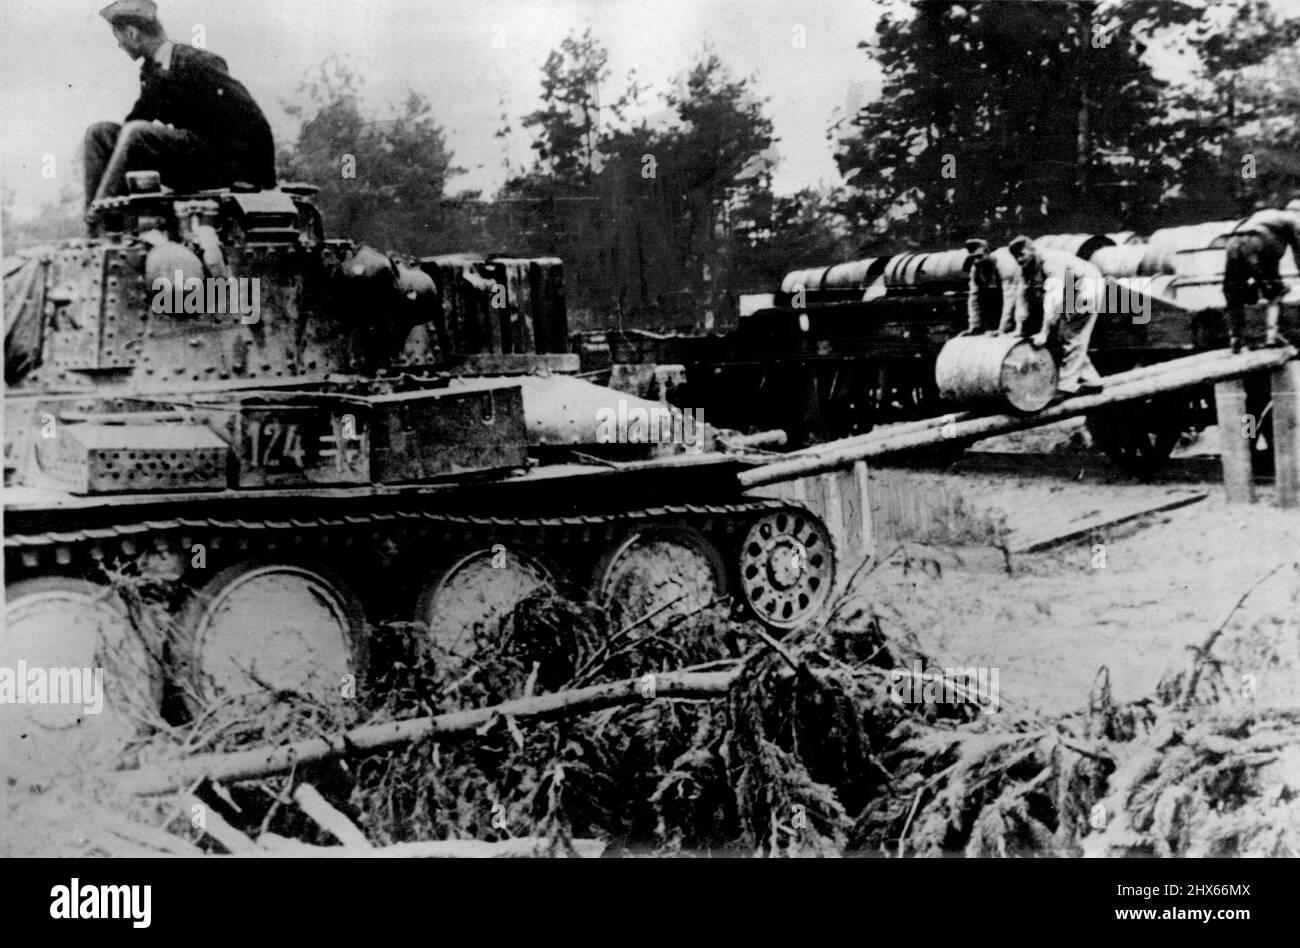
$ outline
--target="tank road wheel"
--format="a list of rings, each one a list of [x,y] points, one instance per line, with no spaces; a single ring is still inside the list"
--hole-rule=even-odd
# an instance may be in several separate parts
[[[467,552],[435,572],[419,597],[415,620],[427,626],[432,642],[454,662],[461,662],[473,652],[475,645],[475,630],[494,631],[501,618],[511,612],[523,599],[540,590],[555,590],[557,586],[554,571],[534,555],[496,544]]]
[[[1086,417],[1086,426],[1091,438],[1122,471],[1143,480],[1150,479],[1165,464],[1183,432],[1186,413],[1180,401],[1155,398],[1090,414]]]
[[[778,629],[796,628],[814,618],[825,603],[833,584],[835,566],[833,544],[826,528],[817,518],[800,509],[778,510],[761,518],[749,530],[740,553],[740,578],[746,601],[762,622]]]
[[[30,778],[111,766],[137,734],[141,723],[157,715],[161,698],[161,676],[131,624],[124,604],[109,587],[81,579],[53,576],[23,580],[7,588],[3,631],[0,636],[0,691],[15,690],[0,701],[0,769]],[[13,703],[21,695],[27,703]]]
[[[637,530],[614,544],[598,561],[592,588],[596,601],[607,608],[613,620],[611,632],[616,632],[644,619],[641,628],[661,632],[677,616],[698,613],[727,594],[727,573],[723,559],[715,547],[699,531],[687,526],[655,526]]]
[[[364,672],[366,655],[362,606],[347,585],[323,568],[271,561],[241,562],[221,572],[191,596],[182,619],[181,659],[187,663],[179,676],[192,712],[224,696],[237,697],[273,690],[298,692],[328,704],[342,697],[345,675],[359,676]]]

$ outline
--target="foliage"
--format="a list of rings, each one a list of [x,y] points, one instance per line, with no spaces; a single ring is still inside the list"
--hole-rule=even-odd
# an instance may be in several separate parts
[[[455,248],[447,229],[450,219],[443,205],[448,180],[464,171],[454,165],[442,128],[434,122],[427,99],[412,91],[390,119],[368,119],[360,108],[361,83],[347,61],[331,56],[301,88],[307,104],[286,104],[285,109],[301,123],[295,143],[280,149],[280,179],[305,181],[321,188],[316,198],[332,233],[339,233],[383,248],[409,253],[426,253]]]
[[[849,185],[841,209],[867,233],[863,244],[951,245],[972,232],[1004,237],[1016,232],[1137,230],[1235,215],[1299,182],[1293,82],[1283,66],[1293,61],[1300,20],[1283,18],[1264,0],[1231,0],[1074,3],[996,2],[918,3],[893,0],[878,23],[876,38],[860,44],[884,69],[882,94],[832,130],[841,138],[836,160]],[[1186,58],[1166,77],[1158,78],[1151,67],[1158,48],[1166,65],[1182,51]],[[1251,155],[1251,174],[1243,175],[1245,155]]]
[[[559,253],[568,263],[570,297],[577,305],[628,320],[695,324],[699,309],[725,319],[729,296],[747,285],[765,285],[767,274],[747,260],[752,249],[772,239],[771,171],[775,158],[772,124],[752,90],[754,80],[734,78],[718,56],[707,49],[671,90],[658,97],[657,121],[651,122],[636,75],[629,76],[627,91],[601,110],[598,85],[607,78],[605,49],[588,33],[567,38],[543,66],[543,108],[523,118],[539,158],[533,168],[509,181],[499,198],[526,206],[513,219],[524,224],[524,242],[531,252]]]
[[[972,232],[1079,230],[1094,226],[1098,217],[1137,227],[1154,209],[1168,184],[1162,148],[1168,130],[1159,99],[1161,85],[1142,58],[1146,44],[1126,26],[1124,10],[1087,5],[1025,2],[893,4],[882,14],[875,39],[859,44],[878,61],[885,75],[882,94],[836,130],[843,135],[836,159],[852,190],[843,209],[865,228],[905,234],[918,243],[948,245]]]
[[[1187,24],[1187,41],[1195,53],[1197,67],[1191,78],[1172,93],[1172,106],[1188,115],[1190,153],[1181,158],[1182,176],[1173,203],[1186,219],[1204,219],[1246,213],[1259,203],[1283,204],[1300,182],[1300,118],[1296,117],[1300,94],[1296,71],[1300,66],[1300,17],[1283,18],[1264,0],[1208,0],[1203,11]]]

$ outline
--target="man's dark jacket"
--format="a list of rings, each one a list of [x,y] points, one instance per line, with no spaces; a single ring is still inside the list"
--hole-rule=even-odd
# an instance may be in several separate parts
[[[164,71],[152,57],[146,59],[141,71],[141,94],[125,121],[157,120],[194,133],[203,141],[226,180],[221,183],[245,182],[260,187],[272,187],[276,184],[274,147],[270,127],[263,113],[244,86],[229,75],[226,61],[217,55],[188,45],[177,44],[173,48],[169,70]]]

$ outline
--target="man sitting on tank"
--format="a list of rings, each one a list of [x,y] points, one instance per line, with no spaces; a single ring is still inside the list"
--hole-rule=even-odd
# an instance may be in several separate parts
[[[1100,310],[1104,278],[1096,266],[1064,251],[1037,248],[1029,237],[1019,236],[1008,245],[1008,250],[1020,267],[1021,277],[1017,285],[1019,295],[1016,334],[1029,337],[1036,346],[1052,346],[1060,367],[1058,390],[1063,396],[1099,392],[1103,381],[1088,356],[1091,335]]]
[[[237,186],[264,188],[275,186],[274,144],[268,121],[245,87],[229,75],[226,60],[205,50],[171,42],[159,21],[154,0],[118,0],[99,12],[108,21],[120,48],[133,59],[141,59],[141,94],[122,124],[106,122],[89,127],[85,141],[86,190],[88,213],[96,201],[127,194],[127,172],[141,170],[159,171],[163,183],[178,192]]]
[[[1267,300],[1265,347],[1284,344],[1279,332],[1280,300],[1287,290],[1280,277],[1280,263],[1289,247],[1300,266],[1300,199],[1291,200],[1284,211],[1268,207],[1261,208],[1236,228],[1227,241],[1223,289],[1230,344],[1233,353],[1239,352],[1243,346],[1245,306],[1258,302],[1261,295]]]

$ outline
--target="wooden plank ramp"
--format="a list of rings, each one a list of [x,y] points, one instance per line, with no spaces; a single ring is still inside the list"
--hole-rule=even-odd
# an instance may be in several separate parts
[[[1297,350],[1290,346],[1232,354],[1227,350],[1216,350],[1108,376],[1104,392],[1065,398],[1032,415],[954,413],[881,430],[795,452],[779,460],[743,471],[737,476],[742,487],[748,489],[841,469],[871,458],[933,445],[968,443],[994,435],[1031,428],[1154,395],[1206,384],[1227,382],[1254,373],[1278,369],[1296,357]]]

